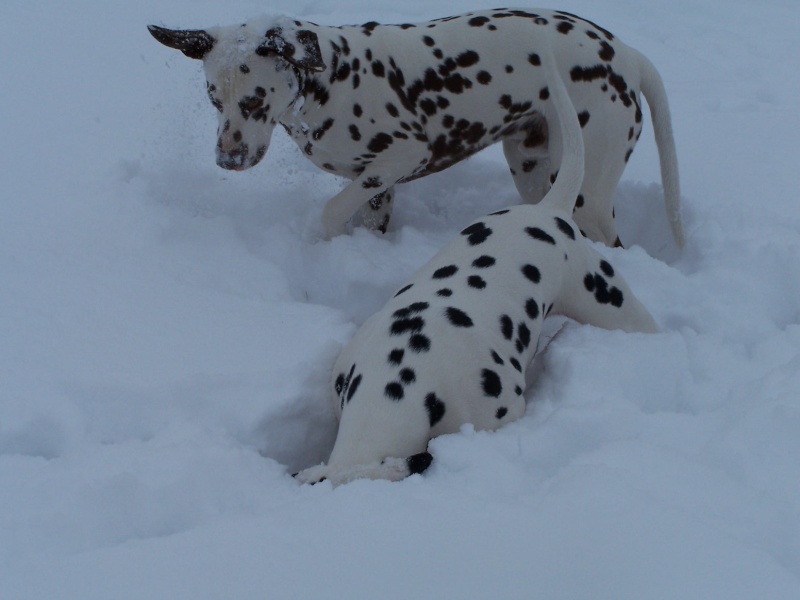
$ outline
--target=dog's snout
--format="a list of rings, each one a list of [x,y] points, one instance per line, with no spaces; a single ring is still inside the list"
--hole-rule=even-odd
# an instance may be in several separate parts
[[[221,144],[218,144],[217,159],[218,166],[230,170],[241,170],[249,166],[247,163],[247,158],[249,154],[249,149],[247,144],[240,144],[230,151],[223,151]]]

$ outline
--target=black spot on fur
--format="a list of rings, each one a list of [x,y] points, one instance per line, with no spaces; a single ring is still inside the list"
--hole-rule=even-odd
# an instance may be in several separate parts
[[[513,368],[519,372],[522,372],[522,368],[521,365],[517,359],[513,357],[512,356],[509,360],[509,361]]]
[[[474,324],[471,318],[463,311],[457,308],[449,307],[445,310],[445,314],[451,324],[457,327],[461,327],[465,328],[472,327]]]
[[[558,24],[557,28],[558,32],[566,35],[567,34],[573,29],[573,25],[570,23],[566,22],[562,22]]]
[[[491,74],[486,71],[480,71],[476,76],[476,80],[483,85],[487,85],[491,82],[492,78]]]
[[[429,304],[426,302],[415,302],[408,306],[397,310],[393,314],[394,319],[406,318],[417,313],[422,312],[428,308],[429,308]]]
[[[492,234],[492,230],[486,226],[483,222],[479,222],[473,224],[461,231],[461,235],[468,236],[468,241],[471,246],[478,245],[486,241],[487,238]]]
[[[598,53],[600,58],[605,61],[609,62],[614,58],[615,52],[612,46],[605,41],[600,42],[601,49]]]
[[[442,419],[446,411],[445,403],[438,399],[435,393],[429,393],[425,399],[425,406],[428,414],[430,426],[432,427]]]
[[[612,287],[610,291],[610,301],[611,305],[618,308],[622,306],[623,302],[623,295],[621,291],[616,287]]]
[[[361,134],[358,128],[355,124],[351,124],[349,127],[349,131],[351,136],[351,139],[355,141],[359,141],[361,138]]]
[[[399,112],[396,106],[391,103],[387,103],[385,107],[386,107],[387,112],[393,117],[397,117],[399,116]]]
[[[531,298],[526,301],[525,307],[526,313],[530,319],[534,320],[538,318],[540,314],[538,303],[532,298]]]
[[[605,275],[609,277],[613,277],[615,273],[613,267],[607,261],[603,260],[600,263],[600,267],[602,271]]]
[[[525,323],[520,323],[517,329],[517,335],[519,335],[519,339],[526,348],[530,345],[531,341],[531,331]]]
[[[453,293],[451,289],[447,288],[442,288],[436,292],[437,296],[444,297],[448,297],[452,296]]]
[[[570,76],[573,82],[590,82],[599,79],[604,79],[609,75],[608,67],[601,64],[599,64],[592,67],[584,67],[576,66],[571,69]]]
[[[352,379],[347,393],[346,400],[349,403],[356,392],[359,386],[363,376],[359,374],[359,375]]]
[[[488,216],[497,216],[505,214],[509,212],[509,210],[508,209],[504,209],[489,214]]]
[[[425,98],[419,102],[419,106],[423,111],[426,115],[430,116],[434,115],[437,111],[436,103],[430,98]]]
[[[449,266],[442,267],[436,270],[432,275],[433,279],[443,279],[448,278],[454,275],[458,271],[458,267],[455,265],[447,265]]]
[[[478,53],[472,50],[469,50],[458,55],[456,62],[460,68],[465,68],[471,66],[478,63],[480,59]]]
[[[409,348],[415,352],[420,353],[429,351],[431,345],[430,340],[427,336],[420,334],[415,334],[410,337],[409,342]]]
[[[416,380],[416,376],[414,370],[409,368],[404,368],[400,370],[399,375],[401,382],[407,385],[412,383]]]
[[[397,382],[391,382],[386,384],[384,391],[385,396],[394,401],[398,401],[403,399],[404,395],[404,391],[402,385]]]
[[[312,78],[311,81],[307,82],[303,94],[307,96],[311,95],[316,103],[323,106],[327,103],[330,97],[327,89],[318,78]]]
[[[541,274],[538,268],[529,264],[525,264],[521,270],[524,276],[532,282],[535,283],[539,283],[541,279]]]
[[[559,230],[564,234],[571,239],[576,239],[575,233],[573,229],[567,222],[560,218],[556,216],[556,223]]]
[[[342,393],[344,387],[345,377],[344,373],[340,373],[336,378],[334,388],[338,396]]]
[[[388,363],[398,366],[401,364],[404,356],[404,349],[399,348],[391,351],[388,356]]]
[[[477,275],[472,275],[468,277],[467,282],[470,287],[477,289],[484,289],[487,285],[484,279]]]
[[[419,316],[411,318],[402,318],[397,320],[392,323],[390,330],[390,335],[401,335],[409,332],[414,333],[420,332],[424,327],[425,323],[423,319]]]
[[[374,136],[367,146],[367,149],[371,152],[376,154],[384,151],[393,143],[393,139],[391,135],[381,132]]]
[[[556,243],[554,238],[542,230],[538,228],[534,227],[529,227],[524,231],[530,236],[534,239],[548,243],[554,245]]]
[[[397,292],[396,293],[394,297],[396,297],[400,295],[408,290],[412,287],[413,287],[413,284],[408,284],[402,288]]]
[[[491,20],[487,17],[483,16],[478,16],[470,19],[468,22],[469,25],[475,27],[480,27],[489,22]]]
[[[528,62],[534,66],[540,66],[541,64],[541,60],[538,54],[534,53],[532,53],[528,55]]]
[[[508,340],[511,340],[513,336],[513,322],[508,315],[501,315],[500,320],[501,332],[504,338]]]
[[[585,110],[578,114],[578,117],[581,128],[585,127],[585,126],[588,122],[590,118],[590,113]]]
[[[503,418],[508,412],[508,409],[505,407],[501,407],[499,408],[498,408],[495,414],[495,415],[498,420]]]
[[[496,351],[493,350],[491,353],[492,358],[495,363],[499,365],[504,365],[504,362],[502,358],[498,355]]]
[[[496,398],[500,396],[502,392],[502,383],[498,374],[494,371],[490,369],[483,369],[481,375],[481,384],[485,395]]]
[[[379,26],[379,23],[373,21],[366,23],[362,26],[362,31],[367,37],[371,36],[373,30]]]
[[[382,186],[382,182],[380,178],[376,176],[366,178],[362,183],[362,188],[369,189],[374,188],[378,188]]]
[[[589,273],[584,277],[584,285],[587,291],[594,294],[595,300],[600,304],[610,304],[618,308],[622,306],[624,298],[622,292],[618,288],[614,287],[609,288],[608,283],[603,276],[597,273],[593,274]]]
[[[522,346],[523,349],[528,347],[530,343],[531,339],[531,334],[530,330],[525,323],[520,323],[518,326],[518,341]]]
[[[341,406],[344,406],[345,399],[344,395],[348,390],[352,378],[355,370],[355,364],[353,364],[349,372],[345,378],[343,373],[338,376],[336,381],[335,388],[338,394],[342,396]]]
[[[493,266],[496,262],[496,258],[486,255],[482,255],[474,260],[471,265],[475,268],[487,268]]]

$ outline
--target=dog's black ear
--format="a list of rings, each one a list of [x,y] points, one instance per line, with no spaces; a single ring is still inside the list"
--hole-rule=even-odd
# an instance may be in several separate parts
[[[194,59],[202,59],[213,48],[215,41],[205,30],[172,30],[153,25],[148,25],[148,29],[152,36],[158,41],[168,47],[182,51],[188,57]]]
[[[264,42],[257,48],[256,53],[262,56],[273,54],[277,55],[300,69],[316,72],[324,71],[326,67],[323,61],[317,35],[309,30],[286,30],[280,27],[273,27],[266,32]]]

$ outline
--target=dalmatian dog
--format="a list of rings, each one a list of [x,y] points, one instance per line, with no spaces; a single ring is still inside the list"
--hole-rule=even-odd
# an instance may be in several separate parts
[[[678,246],[683,245],[677,160],[667,98],[661,78],[649,60],[598,25],[567,12],[534,9],[494,9],[414,24],[380,25],[374,21],[362,25],[333,27],[281,17],[201,30],[171,30],[151,25],[148,30],[158,41],[204,63],[209,98],[219,113],[217,164],[225,169],[242,170],[257,165],[266,154],[274,127],[280,123],[302,151],[316,166],[352,181],[323,208],[323,224],[328,237],[342,233],[356,212],[365,226],[386,231],[395,186],[439,171],[500,140],[517,188],[525,202],[538,203],[552,184],[563,158],[545,60],[555,60],[558,74],[565,80],[583,132],[586,153],[585,182],[573,201],[576,222],[582,234],[608,245],[619,244],[611,198],[643,127],[640,93],[648,100],[659,153],[667,214]]]
[[[331,385],[335,412],[341,422],[329,462],[302,471],[295,477],[304,484],[328,480],[337,485],[359,478],[398,480],[425,470],[432,460],[426,446],[432,437],[457,431],[467,422],[482,430],[493,430],[524,415],[525,374],[535,353],[544,317],[557,313],[598,327],[636,332],[656,332],[655,322],[614,268],[580,235],[571,215],[575,196],[580,188],[583,171],[582,139],[579,120],[571,106],[564,83],[554,74],[549,87],[568,153],[553,187],[538,205],[524,204],[495,212],[470,224],[401,288],[387,304],[364,323],[334,363]]]

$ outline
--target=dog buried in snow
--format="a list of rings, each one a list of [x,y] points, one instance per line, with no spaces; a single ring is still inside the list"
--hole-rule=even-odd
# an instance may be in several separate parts
[[[580,235],[570,213],[583,178],[583,143],[578,115],[571,107],[567,91],[551,62],[547,63],[551,97],[566,152],[556,182],[538,205],[522,205],[495,212],[471,224],[408,281],[380,311],[367,320],[336,359],[331,380],[335,414],[341,420],[329,463],[312,467],[295,475],[300,482],[315,483],[326,479],[337,485],[359,478],[398,480],[426,469],[432,459],[426,448],[431,437],[457,431],[467,422],[479,429],[495,429],[524,415],[525,372],[533,358],[544,318],[551,312],[600,327],[635,332],[656,332],[656,323],[612,266]]]
[[[642,129],[641,91],[650,107],[659,156],[668,217],[678,246],[683,246],[677,161],[666,94],[659,74],[649,60],[594,23],[566,12],[535,9],[494,9],[414,24],[382,25],[372,22],[357,26],[331,27],[281,17],[201,30],[172,30],[150,25],[149,30],[158,41],[204,63],[209,98],[219,113],[217,163],[225,169],[244,170],[258,163],[266,154],[274,126],[279,123],[315,165],[352,181],[323,208],[323,224],[328,237],[344,232],[349,219],[358,211],[365,226],[385,231],[389,221],[394,185],[437,172],[500,140],[517,188],[525,202],[536,203],[544,197],[564,159],[552,92],[553,77],[563,78],[581,126],[586,153],[584,182],[572,202],[579,230],[589,238],[610,245],[619,243],[611,198]]]

